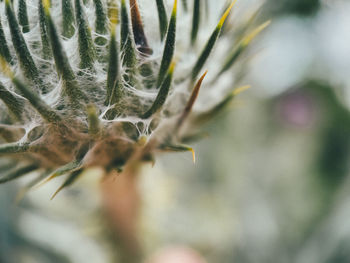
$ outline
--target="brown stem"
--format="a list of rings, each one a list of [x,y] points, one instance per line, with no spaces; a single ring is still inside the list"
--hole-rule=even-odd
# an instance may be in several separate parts
[[[129,173],[118,174],[114,172],[103,181],[101,186],[102,190],[102,196],[104,209],[117,241],[117,245],[120,246],[120,253],[122,262],[141,262],[141,250],[138,239],[137,232],[137,223],[140,204],[140,198],[137,186],[137,175]]]

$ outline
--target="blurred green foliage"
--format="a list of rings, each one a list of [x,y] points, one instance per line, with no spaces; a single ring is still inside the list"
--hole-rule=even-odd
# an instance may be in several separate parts
[[[318,0],[267,0],[266,11],[271,12],[276,15],[286,14],[307,15],[311,15],[315,13],[320,7],[320,1]]]

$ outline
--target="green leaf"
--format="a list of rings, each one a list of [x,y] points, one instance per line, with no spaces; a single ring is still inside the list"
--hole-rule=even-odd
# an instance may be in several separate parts
[[[236,62],[243,52],[245,50],[245,46],[244,46],[240,44],[234,48],[232,52],[228,55],[228,57],[216,77],[215,80],[219,77],[226,71]]]
[[[197,37],[199,27],[200,19],[200,12],[201,4],[200,6],[201,0],[194,0],[193,14],[192,19],[192,24],[191,39],[191,43],[193,46],[195,42]]]
[[[24,103],[23,99],[22,99],[5,88],[1,82],[0,83],[0,98],[5,104],[8,108],[10,112],[14,115],[17,120],[21,120],[22,118],[22,114],[24,110]]]
[[[14,73],[13,73],[4,59],[0,58],[0,61],[1,71],[10,78],[17,89],[21,92],[22,96],[26,98],[29,102],[45,120],[51,123],[56,123],[60,121],[61,117],[52,109],[34,92],[29,89],[22,81],[15,77]]]
[[[63,30],[62,32],[63,36],[67,38],[71,38],[74,34],[75,33],[74,22],[75,22],[74,13],[72,5],[71,0],[62,0],[62,26]]]
[[[19,0],[18,5],[18,19],[19,23],[22,27],[22,32],[25,33],[29,32],[30,30],[28,16],[27,12],[27,8],[26,1],[24,0]]]
[[[119,58],[118,49],[116,41],[115,30],[115,26],[111,31],[111,37],[109,45],[109,56],[108,54],[109,59],[107,75],[107,94],[106,98],[105,105],[112,105],[117,102],[118,98],[118,82],[120,81],[119,70]]]
[[[161,84],[169,68],[171,62],[173,58],[175,48],[176,32],[176,27],[177,5],[177,0],[174,0],[174,3],[172,12],[165,42],[165,45],[162,58],[158,76],[156,87],[158,88]]]
[[[135,80],[134,81],[135,68],[136,60],[135,49],[133,45],[132,36],[129,25],[129,21],[127,9],[126,5],[125,0],[122,0],[121,3],[121,50],[123,53],[123,58],[122,62],[125,67],[127,68],[126,72],[126,76],[124,76],[127,82],[133,85]]]
[[[234,0],[231,4],[226,10],[215,29],[211,35],[200,55],[194,67],[193,68],[191,78],[193,82],[197,77],[202,68],[207,60],[216,42],[221,31],[221,29],[227,17],[233,6],[237,0]]]
[[[240,93],[244,91],[249,88],[251,87],[247,85],[248,86],[243,86],[238,88],[231,92],[226,96],[225,95],[224,99],[212,108],[205,112],[200,113],[194,120],[193,122],[198,125],[198,124],[202,124],[213,119],[219,114],[224,111],[235,97]]]
[[[107,33],[107,17],[106,12],[104,9],[104,7],[101,0],[94,0],[95,10],[96,19],[95,22],[95,29],[97,34],[103,35]],[[95,39],[95,43],[96,43],[99,45],[103,45],[106,43],[106,39],[102,37],[98,37]]]
[[[166,77],[161,85],[160,89],[156,98],[150,109],[145,113],[142,116],[143,119],[147,119],[160,109],[164,104],[168,95],[171,84],[174,68],[174,62],[170,67],[168,73]]]
[[[163,0],[156,0],[157,9],[158,13],[159,22],[160,36],[161,40],[163,40],[166,34],[168,25],[168,20],[167,15],[164,4]]]
[[[85,94],[78,88],[76,80],[75,75],[71,67],[65,52],[64,51],[62,46],[54,24],[50,15],[48,2],[44,0],[43,4],[48,26],[50,44],[52,50],[56,68],[59,75],[63,80],[63,94],[68,96],[73,106],[78,107],[82,101],[87,102],[87,98]]]
[[[9,50],[5,36],[2,25],[1,21],[1,17],[0,20],[0,56],[2,56],[10,65],[12,62],[12,57]]]
[[[229,54],[227,59],[223,65],[216,78],[217,78],[223,73],[229,69],[237,60],[252,40],[263,30],[269,25],[271,21],[266,21],[266,22],[262,24],[256,28],[246,36],[245,36],[239,44],[235,47],[231,53],[232,54]]]
[[[93,70],[94,66],[93,66],[96,56],[95,49],[93,45],[90,29],[88,28],[88,24],[85,17],[84,11],[81,4],[80,0],[75,0],[76,24],[77,22],[78,32],[78,43],[80,58],[80,68],[83,69],[88,69]]]
[[[107,32],[107,16],[103,5],[101,0],[94,0],[95,8],[95,13],[96,17],[95,24],[95,29],[98,34],[106,34]]]
[[[41,79],[39,76],[38,70],[31,55],[18,24],[10,3],[10,0],[5,0],[5,7],[11,35],[12,39],[12,43],[17,55],[19,62],[21,68],[26,78],[32,81],[36,84],[36,86],[40,89],[45,93],[48,92],[46,88],[43,84]]]
[[[30,103],[45,120],[50,123],[57,123],[61,121],[61,117],[36,94],[30,90],[27,86],[18,79],[14,77],[13,76],[12,81],[16,87],[21,93]]]
[[[48,31],[46,20],[46,18],[42,2],[42,0],[39,0],[38,3],[39,18],[39,22],[41,37],[42,48],[43,56],[44,59],[50,59],[52,56],[51,47],[50,47]]]

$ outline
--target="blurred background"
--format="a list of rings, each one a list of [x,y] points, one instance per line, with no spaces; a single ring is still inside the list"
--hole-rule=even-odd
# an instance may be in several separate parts
[[[138,185],[141,202],[140,213],[137,220],[137,232],[143,252],[140,262],[188,262],[180,254],[193,255],[189,262],[248,263],[290,262],[305,263],[350,263],[350,46],[350,2],[346,0],[267,0],[260,11],[257,20],[273,19],[270,27],[255,41],[249,57],[242,58],[247,61],[244,81],[253,87],[240,95],[226,112],[205,127],[209,137],[194,145],[198,161],[194,165],[190,153],[158,156],[154,167],[144,166]],[[122,259],[117,237],[113,233],[101,205],[103,199],[99,193],[98,178],[85,175],[83,182],[62,193],[53,202],[48,199],[60,182],[50,184],[26,194],[21,202],[15,203],[17,192],[23,189],[24,182],[0,185],[0,263],[83,262],[104,263],[129,261]],[[178,260],[159,259],[161,253],[171,255],[169,250],[178,255]],[[256,9],[258,1],[245,1]]]

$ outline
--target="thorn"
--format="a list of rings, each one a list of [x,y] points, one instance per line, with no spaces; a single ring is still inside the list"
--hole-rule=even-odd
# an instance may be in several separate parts
[[[52,196],[51,195],[50,201],[52,201],[56,196],[64,187],[62,186],[58,188]]]
[[[193,163],[195,164],[196,163],[196,159],[195,150],[192,148],[190,148],[190,150],[192,154]]]
[[[78,170],[73,171],[64,182],[56,191],[51,197],[50,200],[53,200],[58,193],[64,188],[68,186],[69,186],[75,182],[82,173],[82,169],[78,169]]]
[[[177,0],[174,0],[173,10],[172,11],[172,15],[176,15],[177,11]]]
[[[180,129],[184,121],[187,117],[191,111],[192,108],[198,96],[201,85],[208,71],[206,70],[205,72],[200,78],[197,82],[193,90],[190,98],[182,114],[177,123],[176,128],[178,130]]]
[[[250,85],[246,85],[244,86],[239,87],[233,91],[233,95],[235,96],[241,93],[250,88],[252,87]]]
[[[242,43],[243,46],[247,46],[258,34],[271,24],[271,20],[269,20],[259,26],[255,29],[249,34],[245,37],[243,38]]]
[[[133,32],[134,36],[134,40],[138,50],[144,54],[147,55],[151,55],[154,51],[149,47],[148,43],[143,27],[141,16],[138,5],[137,0],[130,0],[130,9],[132,25]]]
[[[218,24],[218,26],[220,29],[223,25],[225,21],[231,10],[237,1],[238,0],[234,0],[226,10],[222,17],[221,18]]]

